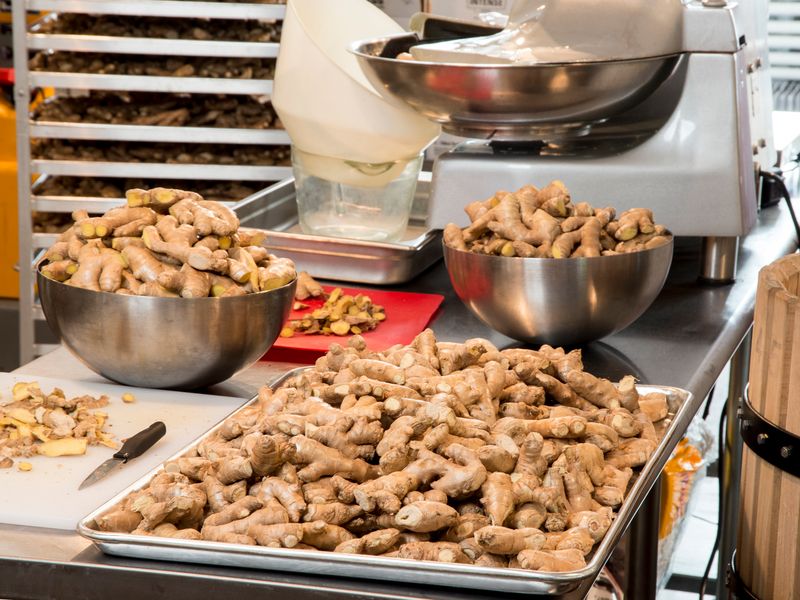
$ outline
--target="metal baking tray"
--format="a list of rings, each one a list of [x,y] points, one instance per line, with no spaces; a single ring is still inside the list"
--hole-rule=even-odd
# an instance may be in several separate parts
[[[291,175],[291,167],[281,166],[197,164],[119,162],[110,162],[83,160],[59,160],[33,159],[30,164],[33,172],[41,174],[89,177],[103,177],[161,179],[219,180],[242,181],[279,181]]]
[[[48,34],[35,32],[27,34],[27,48],[35,50],[55,50],[77,52],[93,52],[123,54],[185,56],[256,58],[277,58],[279,45],[275,42],[213,41],[201,40],[110,36],[80,34]]]
[[[271,570],[317,575],[398,582],[451,588],[488,590],[496,593],[531,594],[578,600],[583,598],[603,567],[680,440],[694,415],[693,396],[689,391],[667,386],[638,385],[639,393],[662,392],[667,394],[670,409],[669,416],[660,423],[661,443],[637,477],[617,516],[602,542],[596,547],[585,568],[574,572],[554,573],[482,567],[471,565],[441,563],[372,556],[273,548],[192,540],[183,540],[96,531],[94,519],[112,508],[129,494],[142,489],[164,467],[158,467],[81,520],[77,528],[78,533],[89,539],[107,554],[136,558]],[[221,426],[223,421],[169,460],[174,460],[192,449]],[[278,385],[297,371],[293,371],[273,385]]]
[[[204,1],[166,0],[26,0],[26,9],[33,11],[39,11],[138,16],[183,17],[190,16],[198,18],[282,20],[285,14],[285,4],[239,3]]]
[[[299,227],[293,178],[282,181],[241,201],[233,207],[243,226],[267,230],[267,237],[263,244],[267,248],[293,260],[299,268],[318,278],[378,285],[398,284],[408,281],[442,258],[441,231],[428,228],[426,221],[431,174],[423,172],[418,183],[408,228],[402,240],[392,243],[374,242],[303,234]]]
[[[188,141],[195,143],[280,145],[288,145],[292,142],[284,129],[254,129],[207,127],[178,127],[128,124],[83,123],[40,121],[30,120],[29,125],[30,138],[47,138],[88,140],[150,142],[171,142],[180,143]]]
[[[57,242],[60,234],[56,233],[32,233],[32,248],[35,250],[49,248]]]
[[[30,201],[32,210],[42,212],[53,212],[70,213],[76,210],[86,209],[91,214],[100,214],[126,203],[124,195],[116,198],[87,196],[62,195],[45,195],[40,193],[42,186],[50,176],[44,173],[38,177],[32,185]],[[230,208],[241,200],[232,201],[225,200],[221,202]],[[45,234],[33,234],[37,235],[47,235]]]
[[[42,212],[73,213],[76,210],[86,210],[92,215],[100,215],[113,208],[116,208],[126,204],[126,200],[124,197],[114,198],[83,196],[34,196],[31,196],[31,210]],[[235,201],[218,201],[227,206],[232,207]],[[33,234],[36,235],[46,235],[44,234]]]
[[[262,79],[238,79],[191,77],[152,76],[144,75],[117,75],[82,73],[65,73],[45,71],[30,71],[28,79],[32,87],[50,87],[60,89],[160,92],[171,93],[240,94],[255,95],[271,95],[274,81]]]
[[[84,34],[50,33],[42,31],[44,25],[58,20],[58,13],[51,12],[39,19],[29,27],[26,44],[29,50],[52,50],[147,55],[192,56],[259,58],[274,58],[278,56],[279,42],[265,42],[226,40],[201,40],[189,38],[172,39],[154,36],[148,37],[139,37]]]
[[[31,210],[42,212],[72,212],[76,210],[85,209],[94,214],[101,214],[126,202],[124,197],[115,198],[84,196],[59,196],[37,195],[37,190],[40,186],[40,182],[49,176],[43,174],[33,185],[31,191]]]

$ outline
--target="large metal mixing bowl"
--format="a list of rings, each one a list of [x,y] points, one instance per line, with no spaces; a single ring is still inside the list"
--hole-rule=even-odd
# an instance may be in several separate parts
[[[414,34],[353,43],[351,47],[363,71],[374,86],[389,97],[406,104],[425,116],[439,123],[449,132],[468,137],[514,140],[548,139],[553,132],[560,134],[611,117],[642,102],[670,75],[682,55],[673,55],[631,60],[516,65],[508,64],[451,64],[395,59],[396,54],[420,42]]]
[[[104,377],[120,383],[140,387],[170,389],[195,389],[223,381],[258,360],[274,343],[291,309],[296,281],[277,289],[238,297],[185,299],[131,296],[85,290],[47,279],[39,270],[37,277],[39,295],[47,322],[68,349],[87,366]]]
[[[671,242],[655,249],[634,253],[592,258],[551,259],[492,256],[457,250],[444,245],[444,257],[454,290],[467,307],[488,326],[512,338],[534,344],[575,345],[599,339],[623,329],[637,319],[653,302],[664,285],[671,263],[673,246]]]

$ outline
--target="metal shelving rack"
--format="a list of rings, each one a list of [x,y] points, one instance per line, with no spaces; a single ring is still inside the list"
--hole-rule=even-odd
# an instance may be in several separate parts
[[[768,24],[769,38],[769,55],[771,72],[773,79],[773,96],[776,109],[784,111],[800,111],[800,3],[796,0],[771,0],[770,5],[770,19]]]
[[[63,72],[30,71],[28,65],[29,51],[52,50],[130,55],[193,56],[203,57],[274,58],[278,52],[279,43],[53,34],[41,33],[26,26],[27,11],[142,17],[201,18],[235,20],[282,20],[285,12],[284,4],[268,4],[178,0],[14,0],[12,13],[14,38],[15,98],[17,107],[30,106],[32,89],[48,87],[60,90],[151,92],[245,95],[269,95],[272,91],[272,80],[94,74]],[[52,244],[58,235],[32,232],[31,211],[68,213],[79,208],[97,214],[120,203],[121,199],[37,195],[31,190],[32,175],[204,180],[277,181],[290,175],[291,167],[237,165],[132,163],[68,160],[31,160],[30,140],[36,138],[103,141],[289,145],[288,135],[282,130],[260,130],[229,128],[152,126],[34,121],[25,110],[17,109],[17,151],[19,187],[20,279],[20,361],[25,363],[51,348],[36,341],[36,321],[44,318],[35,297],[33,269],[23,267],[31,263],[38,252]]]
[[[800,80],[800,30],[800,2],[785,0],[778,1],[772,0],[770,4],[770,20],[768,25],[770,57],[770,62],[773,79],[795,81]]]

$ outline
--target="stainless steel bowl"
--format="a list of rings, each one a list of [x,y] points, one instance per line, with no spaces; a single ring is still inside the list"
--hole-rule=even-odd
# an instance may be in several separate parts
[[[110,380],[132,386],[169,389],[193,389],[221,382],[259,359],[274,343],[291,309],[296,281],[277,289],[239,297],[186,299],[129,296],[81,289],[50,280],[37,271],[39,296],[47,322],[68,349],[89,368]]]
[[[548,259],[492,256],[457,250],[444,245],[444,259],[456,294],[473,313],[490,327],[514,339],[536,344],[575,345],[598,339],[623,329],[637,319],[657,297],[667,277],[674,247],[671,243],[643,252],[593,258]]]
[[[562,63],[543,63],[531,65],[491,64],[474,65],[437,63],[409,60],[396,60],[393,56],[420,41],[412,34],[355,42],[351,47],[362,70],[376,89],[442,125],[449,132],[469,137],[515,140],[545,139],[549,132],[584,126],[610,117],[639,104],[667,78],[678,63],[681,54],[631,60]],[[382,56],[388,44],[391,58]]]

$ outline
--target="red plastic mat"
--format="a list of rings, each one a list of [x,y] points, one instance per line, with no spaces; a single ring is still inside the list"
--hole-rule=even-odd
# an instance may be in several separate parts
[[[441,295],[347,288],[342,287],[342,293],[352,295],[363,294],[369,296],[374,304],[382,305],[385,309],[386,319],[375,329],[362,334],[371,350],[382,350],[396,344],[407,344],[426,327],[444,299]],[[308,335],[296,334],[289,338],[279,337],[271,349],[264,355],[263,360],[304,363],[311,364],[319,357],[325,354],[330,344],[336,342],[344,345],[351,336],[321,335]],[[292,311],[289,320],[298,319],[323,305],[323,299],[310,299],[302,301],[311,307],[300,311]],[[324,286],[325,291],[329,293],[334,287]]]

